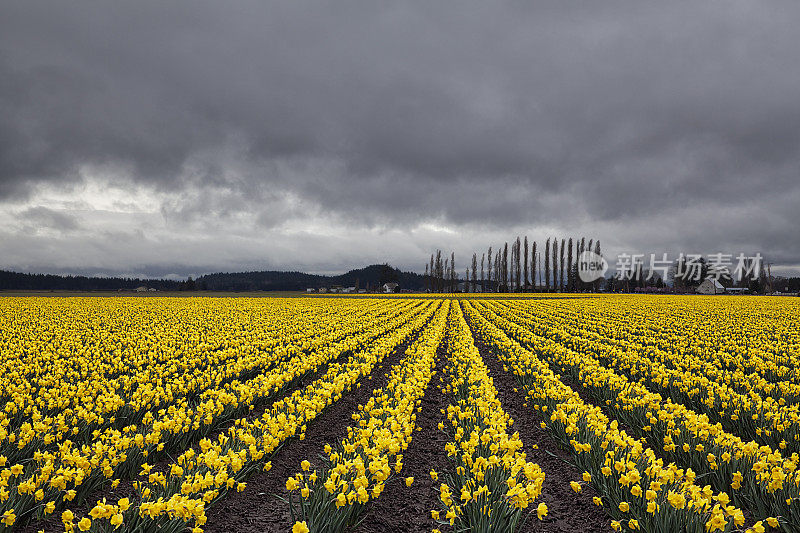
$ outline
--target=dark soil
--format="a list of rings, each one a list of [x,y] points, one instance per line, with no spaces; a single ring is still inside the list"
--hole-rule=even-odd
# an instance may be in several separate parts
[[[437,374],[433,376],[425,393],[416,420],[417,429],[409,446],[403,454],[403,472],[391,481],[378,499],[373,500],[361,524],[354,532],[361,533],[379,533],[390,531],[401,533],[411,533],[429,531],[436,526],[430,515],[430,510],[442,507],[438,500],[438,489],[441,481],[434,482],[429,475],[431,469],[441,473],[448,467],[448,461],[444,449],[448,440],[444,432],[438,430],[438,425],[445,417],[440,411],[448,406],[447,398],[441,391],[442,372],[447,356],[445,340],[437,349]],[[403,480],[408,476],[414,476],[414,483],[408,488]]]
[[[591,486],[583,483],[583,490],[576,494],[570,486],[570,481],[581,481],[582,472],[571,463],[571,455],[545,430],[540,427],[541,418],[537,411],[524,407],[525,396],[521,389],[515,393],[516,382],[512,374],[503,370],[503,364],[476,336],[476,344],[492,377],[504,410],[514,419],[511,431],[518,431],[523,442],[527,460],[537,463],[546,474],[541,495],[533,505],[530,514],[520,530],[521,533],[532,532],[570,533],[583,532],[605,532],[610,530],[610,520],[603,510],[592,503],[592,497],[597,495]],[[544,501],[548,509],[548,516],[540,522],[536,516],[535,506]],[[539,449],[532,448],[535,443]]]
[[[204,528],[207,533],[263,533],[291,531],[293,525],[288,505],[276,496],[287,497],[285,484],[288,477],[298,472],[302,460],[315,458],[322,453],[324,445],[342,438],[351,420],[350,415],[356,410],[358,405],[366,402],[376,389],[383,387],[388,380],[388,370],[402,358],[413,339],[399,347],[378,366],[369,378],[364,379],[352,390],[330,406],[308,424],[304,440],[294,437],[286,441],[271,459],[272,469],[267,472],[256,472],[248,479],[246,489],[240,493],[230,492],[216,504],[207,511],[208,521]]]

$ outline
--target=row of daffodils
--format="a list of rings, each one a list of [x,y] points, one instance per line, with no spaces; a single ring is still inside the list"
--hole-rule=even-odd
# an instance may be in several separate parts
[[[317,465],[317,459],[304,460],[301,465],[302,471],[287,480],[286,487],[289,492],[293,514],[298,515],[294,530],[330,533],[342,531],[355,524],[371,500],[379,497],[388,483],[394,481],[394,475],[402,472],[403,460],[402,453],[410,444],[415,426],[416,412],[435,370],[437,349],[444,335],[451,303],[446,299],[429,326],[424,330],[416,343],[407,349],[405,357],[390,370],[388,382],[385,387],[374,391],[374,395],[353,414],[353,424],[347,428],[344,438],[333,445],[326,445],[324,461]],[[409,478],[405,482],[410,484],[414,480]]]
[[[460,306],[456,305],[449,321],[447,340],[448,361],[443,379],[445,394],[452,400],[447,410],[447,420],[440,425],[451,441],[446,445],[446,452],[450,460],[450,470],[441,474],[432,471],[432,476],[441,480],[440,499],[443,508],[433,510],[432,515],[457,530],[479,533],[516,531],[524,512],[540,495],[545,475],[538,465],[527,461],[519,433],[508,434],[512,421],[503,410],[492,380],[476,347]],[[542,503],[536,507],[540,518],[547,514],[546,506]]]
[[[379,363],[413,335],[422,330],[437,310],[440,304],[428,304],[424,313],[390,331],[387,335],[372,340],[370,344],[354,352],[344,364],[332,363],[322,376],[305,387],[277,401],[260,417],[253,420],[239,418],[229,429],[214,440],[204,439],[199,442],[199,453],[192,446],[161,472],[156,472],[146,463],[142,465],[141,480],[134,483],[139,495],[139,503],[124,515],[126,527],[138,531],[181,532],[191,525],[199,531],[205,522],[205,507],[215,502],[231,489],[244,490],[246,477],[257,469],[270,469],[269,457],[286,439],[296,435],[303,440],[307,423],[313,420],[325,408],[350,390]],[[117,528],[110,520],[95,524],[96,530],[110,530]]]
[[[515,312],[531,313],[534,331],[576,351],[591,353],[603,363],[631,376],[635,380],[645,380],[649,387],[708,416],[713,422],[722,424],[726,430],[758,443],[791,451],[800,451],[800,381],[794,369],[800,362],[796,354],[800,347],[796,331],[788,330],[790,312],[785,312],[774,322],[787,324],[786,338],[771,345],[766,344],[774,337],[755,333],[747,335],[742,331],[731,331],[725,339],[710,345],[707,338],[716,339],[715,331],[710,328],[697,333],[698,340],[690,342],[684,337],[672,333],[675,323],[680,323],[680,312],[673,312],[670,318],[637,317],[626,305],[607,305],[608,309],[595,313],[598,304],[585,301],[566,310],[560,305],[550,305],[548,310],[536,305],[515,307]],[[671,327],[663,326],[662,321],[669,320]],[[786,351],[775,351],[775,346],[782,347]],[[765,325],[761,328],[768,331],[773,328]],[[692,312],[691,317],[704,315]]]
[[[612,526],[652,532],[675,531],[697,532],[732,531],[745,522],[742,511],[731,504],[726,493],[714,493],[710,487],[698,485],[695,471],[664,463],[653,450],[620,429],[616,420],[611,420],[597,407],[586,403],[550,369],[547,363],[508,335],[485,316],[485,309],[477,309],[481,304],[466,303],[465,310],[471,324],[484,342],[491,346],[501,360],[518,378],[529,398],[531,407],[545,415],[542,425],[550,430],[554,437],[569,447],[576,465],[585,471],[585,478],[601,494],[599,502],[614,519]]]
[[[542,359],[550,362],[552,366],[567,373],[628,427],[641,428],[639,432],[649,443],[682,466],[690,468],[704,477],[715,489],[729,492],[732,500],[749,508],[756,518],[781,523],[785,530],[800,531],[800,477],[797,472],[798,454],[793,452],[784,456],[779,448],[774,449],[739,437],[726,431],[720,423],[712,424],[706,415],[699,415],[685,405],[673,401],[649,390],[645,385],[602,366],[589,350],[578,352],[532,332],[530,318],[502,309],[502,317],[486,306],[485,310],[492,316],[492,320],[524,345],[534,347]]]
[[[356,307],[349,310],[356,320],[341,319],[346,336],[332,328],[324,328],[330,334],[296,345],[274,345],[275,349],[265,350],[263,371],[248,381],[218,381],[198,394],[188,395],[165,408],[147,412],[140,423],[93,431],[90,445],[67,439],[57,445],[41,442],[29,459],[12,464],[7,458],[13,451],[7,444],[0,455],[0,465],[7,466],[0,475],[0,515],[5,517],[4,526],[9,527],[19,522],[43,518],[55,512],[65,512],[64,524],[82,527],[71,510],[89,495],[105,486],[115,487],[121,479],[134,477],[142,473],[149,482],[163,480],[163,474],[149,474],[147,462],[191,451],[199,440],[218,431],[220,427],[251,411],[258,405],[278,396],[300,378],[326,367],[338,369],[334,362],[349,355],[349,360],[379,360],[410,336],[424,327],[437,306],[435,302],[398,302],[378,303],[366,318]],[[117,521],[120,513],[96,512],[97,517]],[[371,367],[361,365],[356,374],[368,372]],[[139,512],[138,508],[126,511],[128,516]],[[241,428],[238,420],[232,427]],[[179,464],[173,472],[181,472]]]
[[[294,516],[293,533],[344,532],[368,517],[371,505],[388,488],[414,492],[426,487],[404,474],[403,455],[418,434],[416,420],[425,393],[438,385],[447,408],[435,413],[447,443],[435,450],[448,465],[437,472],[422,464],[435,483],[429,494],[416,494],[435,503],[423,519],[434,531],[515,532],[528,520],[549,519],[542,495],[545,473],[527,457],[513,421],[503,408],[484,357],[491,357],[516,379],[525,395],[525,423],[537,422],[568,450],[577,473],[573,491],[589,483],[598,493],[593,502],[607,512],[613,530],[701,533],[777,530],[800,533],[800,368],[800,304],[789,298],[733,298],[601,296],[496,298],[470,295],[459,300],[434,296],[380,298],[6,298],[0,304],[0,533],[60,525],[67,531],[161,533],[202,532],[210,505],[222,505],[227,493],[246,490],[249,476],[261,470],[268,477],[278,450],[291,439],[305,439],[308,424],[338,400],[380,375],[381,383],[340,427],[341,438],[303,460],[281,494]],[[390,356],[395,363],[384,375],[376,374]]]

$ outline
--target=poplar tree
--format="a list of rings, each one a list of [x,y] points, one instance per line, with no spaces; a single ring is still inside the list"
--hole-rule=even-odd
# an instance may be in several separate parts
[[[509,281],[509,285],[508,290],[513,293],[514,280],[515,260],[516,248],[514,243],[512,241],[511,249],[510,268]]]
[[[572,237],[570,237],[568,243],[567,273],[568,277],[567,286],[567,291],[570,292],[574,291],[574,283],[573,260],[573,242]]]
[[[487,257],[488,261],[487,263],[488,269],[488,284],[490,291],[492,287],[492,278],[493,278],[492,274],[494,267],[492,256],[492,247],[489,245]]]
[[[435,276],[436,288],[436,292],[442,292],[442,284],[443,268],[441,254],[441,250],[437,250],[436,255],[436,272]]]
[[[599,239],[598,239],[595,244],[595,254],[600,255],[601,253],[600,243]],[[598,279],[593,283],[594,287],[595,292],[599,287],[600,280]]]
[[[537,259],[537,244],[534,240],[532,244],[531,261],[531,270],[532,284],[535,290],[537,284],[537,276],[538,272]]]
[[[451,292],[455,292],[457,288],[456,283],[456,272],[455,267],[454,252],[451,252]]]
[[[500,254],[499,252],[494,255],[494,285],[497,286],[500,278]],[[497,289],[492,288],[492,293]]]
[[[485,292],[486,290],[484,274],[485,254],[486,253],[483,253],[481,259],[481,292]]]
[[[545,262],[544,267],[545,273],[544,271],[545,279],[545,289],[548,293],[550,289],[550,238],[548,238],[546,242],[545,251]]]
[[[472,283],[471,292],[477,292],[477,257],[476,253],[473,253],[472,260]]]
[[[564,292],[565,287],[564,274],[565,267],[564,262],[565,252],[564,247],[565,249],[565,240],[566,239],[562,238],[560,247],[559,264],[559,280],[560,282],[559,287],[561,292]]]
[[[432,252],[430,260],[430,269],[429,288],[430,292],[434,292],[434,255]]]
[[[501,256],[500,252],[495,254],[495,277],[494,275],[495,281],[496,291],[499,292],[500,288],[500,276]]]
[[[509,276],[508,273],[508,245],[507,241],[504,245],[501,268],[502,274],[501,273],[505,292],[508,291]]]
[[[529,285],[529,270],[528,265],[529,267],[528,256],[529,250],[528,239],[526,235],[524,238],[524,289]]]
[[[553,287],[554,291],[558,291],[558,283],[557,279],[558,267],[558,239],[554,237],[552,245],[552,263]]]

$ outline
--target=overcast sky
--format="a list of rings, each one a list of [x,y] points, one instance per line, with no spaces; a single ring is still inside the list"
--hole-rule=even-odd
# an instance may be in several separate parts
[[[525,234],[540,242],[553,235],[598,237],[607,256],[623,252],[762,253],[778,272],[800,273],[800,4],[796,1],[617,1],[419,2],[106,2],[4,1],[0,9],[0,268],[37,272],[171,276],[251,269],[286,269],[333,273],[383,261],[420,272],[433,249],[454,250],[462,272],[471,253]]]

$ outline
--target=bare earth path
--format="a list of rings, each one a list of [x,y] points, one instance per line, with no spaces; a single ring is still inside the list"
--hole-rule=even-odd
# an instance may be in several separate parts
[[[431,468],[439,472],[446,468],[448,463],[445,451],[446,435],[438,429],[438,424],[445,418],[440,409],[446,409],[448,403],[447,399],[440,389],[440,378],[446,362],[446,339],[437,349],[437,374],[433,376],[421,403],[422,410],[417,413],[416,423],[417,429],[408,448],[404,453],[403,468],[401,475],[394,479],[377,500],[373,501],[361,524],[355,531],[359,533],[380,533],[389,531],[399,533],[429,532],[436,525],[430,516],[430,509],[439,509],[438,498],[438,488],[441,482],[433,482],[429,474]],[[414,483],[408,488],[402,480],[409,476],[414,476]]]
[[[570,488],[570,481],[581,481],[582,472],[570,464],[570,453],[559,447],[558,443],[540,426],[541,420],[537,411],[524,407],[525,397],[523,392],[513,392],[517,384],[512,373],[503,370],[503,365],[495,355],[476,336],[476,344],[492,377],[504,410],[514,419],[513,430],[519,431],[528,460],[537,463],[545,473],[542,495],[536,502],[544,502],[548,508],[548,515],[544,521],[539,521],[533,512],[519,532],[547,532],[551,533],[606,532],[610,530],[610,520],[603,510],[594,505],[592,498],[596,493],[591,487],[584,485],[583,490],[577,494]],[[534,443],[538,445],[538,449],[533,448]]]
[[[366,402],[375,389],[383,387],[388,380],[387,371],[402,358],[411,342],[407,342],[383,360],[380,368],[374,369],[370,377],[360,379],[361,386],[345,394],[308,425],[305,439],[301,441],[296,437],[288,440],[272,459],[272,470],[255,473],[247,482],[247,487],[241,493],[231,492],[208,511],[208,521],[204,529],[209,533],[265,533],[290,531],[292,526],[288,505],[275,496],[287,497],[285,483],[287,478],[300,470],[300,464],[303,459],[314,458],[323,452],[324,445],[344,437],[345,431],[351,420],[350,416],[356,409],[358,405]]]

